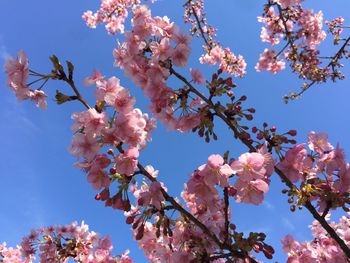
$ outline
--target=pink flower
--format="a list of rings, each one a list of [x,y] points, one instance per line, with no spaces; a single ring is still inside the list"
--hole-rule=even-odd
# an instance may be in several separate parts
[[[104,75],[103,77],[100,72],[97,70],[96,70],[90,75],[92,76],[86,77],[83,81],[83,85],[86,86],[90,86],[95,85],[97,81],[100,81],[104,79]]]
[[[138,149],[134,147],[130,148],[128,148],[124,153],[120,154],[115,157],[116,167],[115,166],[116,171],[120,174],[124,174],[129,176],[133,175],[137,168],[138,161],[137,160],[139,153]]]
[[[345,159],[345,155],[342,149],[337,145],[336,149],[333,150],[328,153],[325,153],[320,156],[321,157],[318,161],[317,165],[320,171],[324,171],[324,169],[326,173],[331,176],[334,171],[340,171],[345,169],[347,164]]]
[[[350,168],[349,164],[346,164],[346,167],[339,172],[339,178],[334,184],[334,188],[341,192],[342,193],[346,193],[350,191]]]
[[[266,171],[265,166],[264,168],[265,159],[263,155],[259,153],[245,153],[240,156],[237,161],[234,162],[231,166],[234,172],[236,172],[239,177],[240,177],[240,180],[247,182],[251,181],[255,179],[263,179],[265,175]]]
[[[228,182],[229,177],[233,175],[235,173],[234,172],[228,164],[224,164],[224,160],[220,155],[216,154],[215,155],[211,155],[208,159],[208,163],[207,164],[200,167],[197,169],[199,170],[201,175],[204,176],[204,180],[207,185],[212,187],[217,184],[221,186],[222,187],[226,187],[229,185]]]
[[[178,44],[175,49],[171,57],[172,61],[175,66],[181,67],[185,67],[187,64],[188,59],[190,52],[190,47],[184,44]]]
[[[149,188],[145,186],[143,187],[138,195],[139,195],[138,202],[139,205],[146,207],[150,205],[152,205],[158,209],[159,211],[161,208],[161,203],[164,199],[164,197],[161,191],[162,187],[161,183],[159,182],[152,182],[150,187]]]
[[[100,134],[102,130],[106,128],[108,126],[107,119],[107,113],[105,112],[99,113],[94,109],[88,109],[87,111],[81,112],[73,113],[71,118],[76,122],[72,127],[73,131],[76,131],[80,129],[83,129],[84,133],[91,134]]]
[[[311,159],[307,156],[307,152],[304,144],[299,144],[291,149],[287,151],[287,152],[283,161],[277,164],[277,168],[281,170],[293,183],[296,182],[301,179],[303,174],[311,171],[312,167],[312,163]]]
[[[236,198],[237,202],[250,203],[257,205],[261,204],[262,203],[264,198],[264,194],[269,190],[269,185],[263,180],[258,179],[256,180],[247,182],[242,180],[239,178],[236,182],[234,186],[237,190]]]
[[[38,108],[39,107],[45,110],[47,108],[47,104],[46,99],[47,96],[43,91],[39,90],[34,90],[33,95],[31,98],[36,104]]]
[[[126,114],[132,111],[135,103],[135,98],[131,96],[128,90],[126,89],[122,89],[116,94],[114,104],[115,109],[120,113]]]
[[[14,59],[10,57],[6,62],[4,68],[5,66],[5,71],[8,77],[7,84],[15,91],[21,88],[27,88],[26,82],[28,78],[29,72],[28,63],[28,59],[24,51],[19,51],[17,54],[17,58],[15,61]]]
[[[193,82],[197,84],[201,85],[205,84],[206,81],[200,70],[196,69],[194,69],[190,68],[190,72]]]
[[[261,54],[260,55],[259,62],[256,64],[255,69],[259,72],[266,70],[272,73],[272,74],[276,74],[284,69],[285,69],[285,64],[284,60],[278,60],[277,56],[276,58],[275,55],[275,50],[273,50],[265,49],[263,53]]]
[[[305,0],[273,0],[273,2],[278,3],[280,5],[281,5],[282,8],[285,8],[289,6],[294,6],[302,2],[303,1]]]
[[[112,77],[107,80],[107,81],[102,79],[96,82],[96,89],[94,92],[96,99],[100,101],[106,101],[107,105],[114,106],[116,96],[120,90],[125,89],[120,85],[120,81],[117,77]]]
[[[156,63],[158,63],[160,61],[164,61],[171,57],[174,51],[173,47],[170,44],[170,39],[168,38],[164,38],[159,42],[161,43],[156,42],[152,42],[150,45],[150,47],[152,51],[152,60]]]
[[[84,134],[78,133],[73,138],[72,144],[70,145],[69,150],[71,153],[77,157],[83,157],[87,159],[88,160],[92,160],[100,151],[100,146],[96,140],[92,135],[88,134]]]
[[[128,255],[130,252],[131,251],[127,250],[121,255],[120,259],[120,263],[133,263],[133,259],[128,256]]]
[[[110,184],[110,179],[105,171],[101,169],[93,169],[89,171],[88,176],[88,182],[91,183],[94,189],[99,189],[103,187],[108,187]]]
[[[211,49],[209,53],[206,54],[201,56],[200,61],[203,65],[205,63],[211,65],[220,64],[220,68],[225,72],[229,74],[231,74],[237,77],[243,77],[246,72],[246,63],[244,59],[241,55],[237,56],[231,52],[232,51],[228,48],[223,49],[223,48],[219,46],[215,46],[215,47]]]
[[[177,120],[176,127],[177,130],[183,132],[188,132],[192,130],[194,128],[198,126],[201,122],[201,118],[199,114],[195,113],[191,114],[190,114],[182,116]]]
[[[308,145],[310,149],[311,150],[316,152],[320,155],[321,155],[326,152],[333,150],[333,146],[328,142],[328,135],[324,133],[317,133],[313,131],[309,133],[308,138]]]
[[[310,49],[315,49],[316,46],[320,45],[321,42],[325,39],[326,35],[326,33],[322,30],[323,22],[323,15],[322,11],[320,11],[316,14],[314,14],[312,10],[301,10],[300,18],[298,19],[297,24],[302,28],[299,32],[299,37],[304,37],[307,44]]]
[[[14,91],[18,101],[22,101],[28,99],[32,99],[36,103],[38,107],[45,109],[46,107],[45,96],[44,92],[38,90],[34,91],[29,88],[26,83],[28,79],[29,73],[28,63],[28,59],[24,51],[19,51],[17,55],[17,59],[15,60],[10,57],[5,63],[5,72],[7,75],[7,83],[10,88]]]

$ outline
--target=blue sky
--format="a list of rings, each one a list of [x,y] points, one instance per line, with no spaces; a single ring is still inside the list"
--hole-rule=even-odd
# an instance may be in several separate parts
[[[129,248],[136,262],[146,262],[145,258],[132,239],[131,232],[124,222],[125,218],[120,211],[115,211],[94,200],[95,192],[87,182],[83,173],[73,168],[74,159],[67,150],[71,140],[71,113],[83,110],[80,104],[74,103],[56,106],[52,98],[56,89],[69,90],[60,83],[50,81],[45,91],[50,95],[49,104],[47,111],[38,110],[32,103],[17,103],[14,96],[6,86],[4,74],[0,74],[1,127],[0,168],[1,183],[0,188],[0,206],[2,213],[0,220],[0,241],[6,241],[11,245],[19,243],[23,235],[28,233],[31,228],[53,224],[66,224],[76,220],[85,220],[95,232],[112,235],[117,252],[121,252]],[[248,64],[248,74],[244,79],[238,80],[237,94],[249,96],[247,104],[257,108],[256,118],[252,123],[260,125],[265,121],[281,130],[297,129],[299,133],[297,137],[298,141],[305,141],[308,132],[312,130],[327,132],[333,145],[339,142],[349,154],[350,142],[347,137],[350,129],[349,80],[316,86],[300,100],[285,105],[281,98],[290,91],[298,88],[302,82],[288,70],[276,76],[255,73],[254,66],[260,53],[266,46],[260,42],[260,26],[255,17],[261,14],[263,1],[242,0],[231,1],[217,0],[207,2],[208,21],[218,28],[218,38],[223,46],[229,46],[233,52],[244,56]],[[123,86],[128,87],[137,99],[137,106],[146,112],[148,103],[140,91],[117,69],[113,67],[112,49],[116,44],[115,37],[108,36],[103,27],[93,30],[87,28],[80,15],[87,9],[96,10],[100,1],[67,0],[53,1],[36,0],[32,1],[0,0],[0,59],[2,65],[9,54],[14,56],[18,50],[25,49],[30,59],[31,68],[41,72],[48,72],[50,68],[49,56],[55,54],[63,60],[70,60],[75,63],[76,73],[75,77],[77,84],[95,69],[99,69],[108,77],[114,75],[120,78]],[[164,181],[172,195],[179,196],[183,185],[191,172],[206,161],[208,156],[214,153],[223,153],[227,150],[236,157],[247,150],[233,139],[226,127],[217,121],[218,141],[208,144],[193,134],[182,134],[170,132],[160,124],[153,135],[153,140],[142,153],[140,159],[143,164],[151,164],[160,171],[160,180]],[[267,195],[265,203],[259,207],[236,204],[232,207],[233,220],[241,231],[266,231],[269,241],[277,249],[276,260],[282,261],[286,258],[280,251],[280,238],[291,232],[299,239],[304,240],[310,237],[307,227],[313,220],[306,212],[290,213],[286,198],[280,193],[283,186],[274,175],[270,191]],[[315,10],[324,10],[326,20],[343,14],[345,21],[350,21],[350,14],[343,10],[350,10],[350,2],[346,0],[322,1],[310,0],[305,3]],[[166,15],[182,27],[182,1],[159,0],[154,6],[153,15]],[[200,54],[200,41],[194,40],[190,67],[200,67],[208,75],[216,69],[200,66],[197,59]],[[81,87],[83,94],[92,102],[92,88]],[[332,54],[336,50],[324,45],[325,54]],[[349,63],[345,63],[344,74],[349,75]]]

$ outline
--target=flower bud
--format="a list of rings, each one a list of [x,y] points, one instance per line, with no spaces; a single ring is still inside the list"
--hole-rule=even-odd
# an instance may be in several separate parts
[[[292,136],[296,136],[297,135],[297,131],[295,130],[291,130],[287,132],[289,133],[288,134]]]

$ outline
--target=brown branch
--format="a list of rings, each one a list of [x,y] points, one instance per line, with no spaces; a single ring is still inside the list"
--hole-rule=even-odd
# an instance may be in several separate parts
[[[212,49],[212,45],[209,42],[206,37],[200,21],[199,18],[196,13],[194,7],[193,7],[191,2],[193,1],[189,0],[188,3],[191,7],[192,11],[197,23],[199,31],[200,31],[202,38],[210,51]]]
[[[325,218],[320,215],[311,203],[310,201],[307,201],[304,205],[310,212],[313,216],[321,225],[334,240],[336,241],[347,257],[348,258],[350,258],[350,249],[346,244],[343,239],[340,238],[336,232],[328,223],[325,219]]]
[[[348,37],[342,46],[338,51],[333,57],[330,57],[331,60],[326,67],[326,68],[331,66],[338,62],[338,61],[341,57],[346,47],[349,43],[350,41],[350,37]],[[310,89],[313,85],[317,83],[316,81],[312,81],[304,87],[303,86],[303,90],[293,96],[298,97],[300,96],[306,91]]]
[[[225,249],[230,251],[232,255],[233,255],[238,258],[245,259],[245,258],[249,258],[250,262],[254,263],[258,263],[252,258],[251,258],[240,251],[236,250],[234,250],[228,245],[224,242],[221,242],[218,237],[214,234],[201,222],[189,212],[185,209],[172,197],[162,188],[161,187],[161,191],[166,201],[167,201],[172,204],[173,208],[180,212],[182,216],[186,217],[189,220],[202,230],[205,235],[206,235],[216,243],[220,249],[224,250]],[[157,182],[156,178],[155,178],[146,170],[142,164],[138,162],[137,166],[139,170],[139,173],[143,174],[146,177],[152,182]],[[117,147],[117,148],[120,153],[124,153],[124,151],[121,144],[120,143]]]
[[[229,215],[228,217],[229,201],[228,189],[226,186],[224,189],[224,207],[225,225],[225,243],[229,241]]]
[[[66,75],[61,76],[63,77],[62,80],[69,84],[69,85],[73,90],[76,95],[76,99],[80,101],[87,109],[91,109],[92,108],[84,99],[81,95],[77,88],[76,87],[74,81],[70,79],[68,79]]]
[[[242,143],[246,145],[251,152],[256,152],[257,150],[250,142],[240,136],[237,128],[224,114],[217,106],[213,104],[213,102],[207,99],[204,95],[194,88],[190,82],[184,77],[178,73],[172,68],[169,68],[171,74],[172,74],[182,81],[188,86],[189,90],[198,96],[204,101],[205,101],[210,108],[215,111],[217,116],[223,120],[231,129],[233,131],[234,137],[239,139]],[[322,216],[318,214],[318,213],[314,207],[310,202],[303,204],[313,216],[322,226],[327,232],[337,243],[343,251],[348,258],[350,258],[350,249],[346,245],[344,241],[339,237],[335,231],[327,222]],[[281,179],[290,189],[294,190],[298,189],[289,179],[284,173],[275,166],[274,168],[276,173],[278,174]]]

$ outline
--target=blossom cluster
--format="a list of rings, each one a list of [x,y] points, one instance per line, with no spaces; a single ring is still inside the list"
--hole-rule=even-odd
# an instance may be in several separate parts
[[[304,144],[299,144],[287,151],[282,161],[277,164],[277,168],[283,172],[292,183],[300,182],[302,186],[300,193],[296,194],[298,200],[297,204],[302,203],[306,200],[317,201],[320,212],[326,211],[340,207],[344,207],[349,202],[348,198],[350,189],[350,165],[345,159],[345,155],[343,151],[339,146],[333,147],[328,141],[327,135],[323,133],[310,132],[308,139],[308,147],[311,151],[309,154]]]
[[[85,12],[82,17],[84,21],[86,21],[87,26],[91,28],[96,28],[97,25],[101,23],[106,23],[105,27],[107,31],[111,34],[120,33],[124,33],[125,23],[126,19],[128,15],[128,9],[129,9],[136,4],[138,4],[141,2],[138,0],[102,0],[100,7],[98,11],[94,13],[90,10]]]
[[[222,47],[218,45],[213,48],[200,57],[200,62],[204,64],[215,65],[215,64],[219,64],[219,68],[224,72],[231,74],[237,77],[243,77],[246,73],[246,69],[247,65],[243,57],[244,56],[239,55],[237,56],[231,52],[232,51],[228,48],[222,48]]]
[[[325,23],[329,28],[329,32],[333,35],[334,39],[334,44],[339,44],[340,42],[340,36],[344,29],[343,28],[344,18],[342,17],[338,17],[330,21],[326,21]]]
[[[115,112],[114,116],[109,119],[106,112],[100,112],[93,108],[87,110],[82,112],[73,113],[72,118],[76,123],[71,127],[75,134],[70,148],[70,152],[77,157],[84,158],[81,162],[77,164],[77,167],[84,169],[88,176],[88,180],[95,189],[99,189],[104,188],[105,196],[108,192],[108,196],[104,198],[105,203],[116,208],[120,207],[120,198],[121,192],[110,198],[109,195],[109,186],[115,180],[116,176],[122,176],[128,181],[127,177],[133,175],[137,168],[139,152],[146,146],[147,141],[151,140],[151,133],[155,126],[155,120],[144,114],[138,109],[134,108],[135,98],[130,95],[129,91],[120,85],[120,80],[113,76],[107,80],[99,73],[95,72],[83,82],[87,85],[95,83],[96,87],[95,92],[96,100],[107,107],[111,107]],[[112,148],[123,144],[129,146],[125,151],[115,154]],[[110,147],[106,154],[101,152],[105,147]]]
[[[278,45],[282,38],[286,39],[286,46],[282,48],[279,53],[274,49],[266,49],[260,56],[259,62],[255,65],[258,72],[266,70],[274,74],[277,73],[285,68],[285,61],[279,57],[282,53],[285,59],[289,61],[293,70],[298,73],[301,78],[319,82],[329,77],[328,70],[330,68],[321,66],[322,62],[319,57],[319,50],[316,49],[326,37],[326,33],[323,29],[323,14],[320,10],[317,14],[311,10],[305,9],[301,6],[300,1],[282,1],[276,0],[266,6],[263,16],[258,17],[258,21],[264,24],[261,33],[261,40],[268,43],[272,46]]]
[[[218,64],[220,69],[224,72],[233,75],[237,77],[243,77],[246,73],[246,69],[247,65],[244,59],[241,55],[236,56],[229,48],[223,48],[218,42],[214,40],[216,29],[212,26],[207,23],[203,0],[190,0],[185,3],[184,7],[186,8],[185,10],[184,19],[185,23],[189,23],[191,27],[190,31],[192,35],[196,35],[203,38],[205,45],[203,45],[205,53],[200,57],[200,63],[205,64],[213,65]]]
[[[200,114],[194,111],[194,109],[187,105],[181,105],[182,113],[180,117],[176,117],[175,113],[179,96],[175,91],[168,86],[166,82],[170,74],[169,68],[173,66],[183,67],[187,65],[188,59],[190,52],[190,37],[181,31],[166,17],[152,17],[149,9],[145,6],[140,5],[133,8],[132,31],[126,33],[126,41],[113,51],[116,66],[124,70],[127,75],[143,90],[145,94],[151,101],[150,109],[152,113],[170,128],[186,132],[197,126],[200,122],[201,118]]]
[[[121,256],[117,257],[112,255],[113,246],[108,236],[103,237],[93,231],[89,231],[89,227],[83,222],[80,226],[76,222],[65,226],[50,226],[45,228],[33,229],[29,235],[24,237],[22,242],[17,248],[7,247],[5,243],[0,246],[0,262],[9,263],[29,263],[36,262],[36,255],[41,263],[62,262],[66,262],[71,259],[76,262],[93,263],[132,263],[133,261],[128,255],[130,251],[125,251]]]
[[[235,195],[236,200],[240,202],[256,204],[256,205],[261,204],[264,198],[264,194],[269,190],[270,177],[274,171],[274,162],[272,155],[267,151],[266,143],[257,152],[253,153],[246,153],[241,155],[236,161],[231,164],[232,169],[234,170],[238,177],[233,187],[237,192]]]
[[[227,234],[230,239],[234,237],[234,231],[227,232],[225,218],[227,212],[227,221],[232,213],[228,209],[226,213],[224,197],[219,193],[218,188],[227,189],[230,196],[235,196],[238,202],[244,202],[258,204],[262,202],[264,193],[268,190],[268,177],[272,174],[273,162],[270,155],[262,150],[258,153],[246,153],[231,165],[225,163],[224,158],[217,154],[209,156],[207,163],[199,167],[190,177],[181,195],[190,213],[214,234],[223,241]],[[163,184],[159,182],[144,181],[141,187],[134,186],[133,190],[137,205],[132,207],[131,211],[125,212],[127,219],[127,223],[132,224],[135,237],[150,262],[184,262],[203,262],[197,260],[204,260],[204,256],[212,254],[221,248],[211,238],[203,234],[202,229],[192,222],[188,221],[184,215],[179,215],[174,221],[168,217],[164,210],[171,208],[167,206],[162,191],[167,191]],[[232,188],[228,180],[236,174],[240,177]],[[157,174],[151,166],[146,169],[153,175]],[[223,258],[212,262],[226,262]],[[150,214],[154,214],[153,221],[150,220]],[[262,247],[267,246],[264,242]],[[249,242],[258,242],[254,240]]]
[[[319,263],[323,262],[332,263],[345,263],[349,261],[345,256],[343,252],[338,245],[321,226],[318,221],[314,221],[310,227],[314,238],[312,241],[306,242],[301,242],[297,241],[290,235],[286,236],[282,241],[283,249],[288,255],[287,263],[300,262],[312,262]],[[343,216],[339,219],[339,223],[331,222],[330,224],[339,236],[340,238],[344,240],[346,245],[349,246],[350,244],[349,232],[350,222],[350,218],[348,214],[347,216]]]
[[[17,59],[10,58],[6,60],[5,67],[5,72],[7,75],[7,84],[15,94],[19,102],[20,101],[27,100],[31,100],[39,107],[45,110],[47,106],[46,99],[46,95],[43,91],[39,89],[33,90],[29,88],[29,84],[27,83],[29,78],[29,62],[27,56],[24,51],[19,51],[17,55]]]

